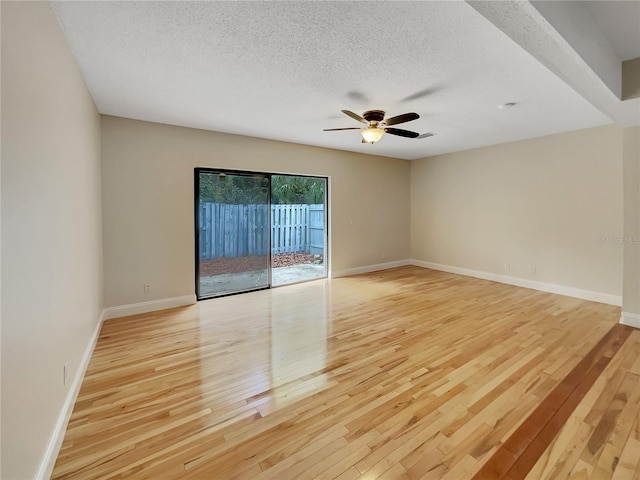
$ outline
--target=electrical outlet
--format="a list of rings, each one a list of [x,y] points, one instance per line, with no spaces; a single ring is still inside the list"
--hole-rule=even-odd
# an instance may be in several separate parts
[[[151,292],[151,288],[150,284],[144,284],[143,289],[144,287],[144,293],[149,293]]]
[[[68,377],[68,362],[65,362],[64,366],[63,364],[63,385],[66,386]]]
[[[510,272],[511,271],[511,267],[510,263],[505,263],[504,266],[504,268],[506,272]]]

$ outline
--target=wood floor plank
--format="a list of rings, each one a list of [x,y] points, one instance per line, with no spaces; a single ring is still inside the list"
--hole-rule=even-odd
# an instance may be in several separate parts
[[[581,403],[537,462],[527,477],[531,479],[552,479],[566,476],[587,474],[592,478],[625,478],[620,472],[616,473],[620,467],[626,476],[632,479],[635,466],[640,460],[640,450],[633,453],[627,453],[623,464],[620,463],[629,443],[634,443],[636,421],[640,411],[638,407],[640,392],[637,375],[632,371],[640,348],[640,331],[630,329],[631,333],[594,384]]]
[[[432,478],[497,478],[504,476],[523,454],[541,478],[603,474],[616,478],[639,474],[640,464],[634,453],[640,441],[640,364],[634,354],[640,347],[640,331],[611,342],[605,336],[620,316],[620,308],[416,267],[404,267],[357,276],[324,280],[201,302],[196,305],[105,321],[79,394],[52,478],[214,479],[265,478],[289,479]],[[573,413],[555,419],[561,432],[536,446],[508,444],[513,451],[499,448],[550,395],[552,404],[574,396],[578,404]],[[598,345],[610,363],[600,375],[593,373],[601,360],[589,353]],[[579,387],[588,375],[596,376],[594,385],[586,392]],[[487,464],[492,455],[502,460]]]
[[[543,401],[510,438],[501,447],[514,455],[513,463],[500,478],[515,480],[525,478],[563,427],[578,405],[608,365],[610,361],[631,334],[632,329],[619,325],[614,326]],[[591,435],[588,445],[592,453],[596,453],[603,442],[600,437],[608,436],[612,419],[605,415],[599,425]],[[501,456],[486,462],[482,469],[495,471],[492,463],[505,461]],[[594,462],[583,459],[591,472]],[[610,417],[616,416],[619,410],[612,408]],[[484,473],[480,471],[477,478],[484,478]]]

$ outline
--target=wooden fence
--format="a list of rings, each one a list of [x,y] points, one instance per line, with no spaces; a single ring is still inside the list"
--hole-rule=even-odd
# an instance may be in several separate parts
[[[200,203],[199,208],[199,255],[201,260],[205,260],[223,257],[235,257],[259,255],[266,255],[271,241],[271,251],[273,255],[287,253],[305,253],[322,254],[324,250],[324,205],[271,205],[271,222],[268,221],[269,205],[246,205],[207,203]],[[271,224],[271,237],[269,238],[269,224]]]
[[[325,236],[325,215],[323,203],[318,205],[308,205],[309,209],[309,253],[316,254],[324,254]]]

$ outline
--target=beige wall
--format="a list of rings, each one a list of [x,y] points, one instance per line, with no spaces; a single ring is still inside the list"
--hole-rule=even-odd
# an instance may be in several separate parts
[[[640,127],[624,128],[623,154],[624,158],[624,268],[623,301],[622,310],[628,318],[628,323],[640,327],[640,197]]]
[[[70,386],[102,311],[102,279],[99,116],[49,4],[41,2],[3,2],[1,6],[2,26],[2,98],[2,213],[2,372],[2,470],[0,477],[7,480],[34,478],[67,398]],[[69,364],[68,385],[63,386],[63,364]]]
[[[411,251],[413,259],[618,296],[622,293],[622,128],[606,126],[422,159],[411,163]]]
[[[326,176],[330,177],[330,208],[331,267],[334,274],[354,268],[409,259],[409,161],[379,157],[146,122],[102,116],[103,205],[104,224],[105,304],[110,307],[194,294],[193,168],[206,167]],[[143,293],[144,283],[151,284],[151,293]]]

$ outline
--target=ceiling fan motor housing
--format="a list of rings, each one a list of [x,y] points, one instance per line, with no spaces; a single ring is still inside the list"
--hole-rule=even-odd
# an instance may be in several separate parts
[[[384,111],[378,110],[370,110],[365,112],[364,111],[363,118],[369,122],[380,122],[384,119],[385,113]]]

